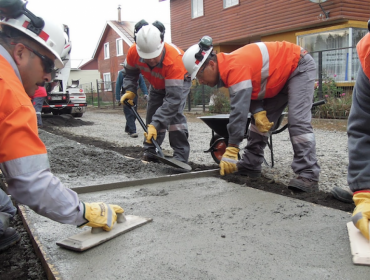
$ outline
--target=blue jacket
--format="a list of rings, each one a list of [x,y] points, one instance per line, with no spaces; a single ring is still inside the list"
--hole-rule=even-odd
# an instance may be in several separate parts
[[[123,69],[120,71],[119,71],[116,83],[116,87],[115,92],[116,96],[116,100],[119,101],[121,97],[120,94],[120,93],[122,86],[123,80],[125,76],[125,70]],[[138,84],[142,91],[144,95],[148,95],[148,91],[143,77],[140,73],[139,77]]]

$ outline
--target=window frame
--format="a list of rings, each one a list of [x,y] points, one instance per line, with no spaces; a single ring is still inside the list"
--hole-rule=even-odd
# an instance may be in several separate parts
[[[103,49],[104,51],[104,59],[109,59],[110,57],[109,46],[109,42],[106,42],[104,45]]]
[[[191,15],[192,19],[197,18],[203,16],[204,16],[204,1],[202,0],[191,0]],[[198,12],[198,7],[199,5],[201,1],[202,10],[201,11],[201,15],[200,12]],[[196,3],[196,4],[194,3],[195,1]],[[196,11],[194,10],[197,9]],[[195,7],[196,5],[197,7]]]
[[[123,40],[122,38],[118,38],[117,40],[116,38],[116,55],[119,56],[120,56],[124,55],[123,44]],[[121,52],[118,51],[121,50]]]
[[[110,72],[105,72],[107,73],[103,73],[104,90],[105,91],[112,91],[112,87],[111,74]],[[109,83],[109,87],[108,88],[106,87],[107,83]],[[109,80],[105,78],[109,77]]]
[[[227,5],[227,2],[228,0],[223,0],[223,8],[225,9],[239,5],[239,0],[229,0],[230,1],[236,1],[237,3],[229,5]]]

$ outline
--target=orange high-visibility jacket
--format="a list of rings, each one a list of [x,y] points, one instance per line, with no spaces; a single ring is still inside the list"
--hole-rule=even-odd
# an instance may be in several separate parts
[[[230,114],[228,127],[229,135],[229,144],[238,144],[242,141],[244,134],[249,112],[254,113],[255,108],[251,107],[251,100],[254,100],[253,104],[261,103],[263,99],[274,97],[282,90],[289,77],[297,67],[300,57],[301,47],[297,45],[287,42],[260,42],[247,45],[229,54],[225,53],[221,53],[217,54],[217,60],[220,79],[218,86],[223,86],[229,89],[230,97],[230,103],[232,110]]]
[[[138,54],[135,43],[130,48],[127,55],[126,73],[130,75],[130,70],[139,69],[141,73],[148,81],[154,89],[158,90],[165,89],[169,86],[178,86],[180,83],[182,88],[184,78],[187,72],[182,62],[183,51],[172,44],[164,43],[165,55],[160,65],[155,67],[151,69]],[[135,90],[131,90],[130,87],[126,86],[126,90],[132,91],[136,93],[137,84],[135,84]]]
[[[358,53],[359,59],[361,63],[361,65],[366,76],[370,79],[370,33],[367,33],[358,43],[356,48]]]
[[[86,222],[83,216],[83,211],[79,211],[83,206],[80,202],[76,193],[69,189],[65,188],[61,182],[50,171],[50,167],[46,149],[38,134],[37,122],[35,110],[28,95],[25,91],[21,82],[18,70],[14,61],[6,50],[0,44],[0,166],[8,184],[8,192],[20,203],[27,205],[36,212],[42,215],[63,223],[78,225]]]
[[[241,82],[252,88],[252,100],[268,98],[273,97],[279,93],[292,73],[297,67],[300,57],[301,47],[297,45],[287,42],[263,42],[250,44],[236,50],[230,54],[222,53],[217,54],[220,75],[225,87],[230,89],[235,92],[242,86]]]

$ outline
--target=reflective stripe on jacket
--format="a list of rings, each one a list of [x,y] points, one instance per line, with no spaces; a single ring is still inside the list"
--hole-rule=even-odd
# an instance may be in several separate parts
[[[366,76],[370,79],[370,33],[367,33],[358,43],[356,49],[357,47],[357,50],[360,62],[364,72]]]
[[[19,77],[17,75],[17,70],[13,60],[2,46],[0,46],[0,167],[4,174],[8,184],[8,191],[18,202],[28,206],[39,214],[50,218],[58,222],[78,225],[86,222],[83,218],[83,211],[78,211],[82,206],[79,201],[77,194],[71,190],[64,187],[62,183],[51,173],[47,153],[45,146],[38,136],[37,120],[34,108],[29,97],[25,91]]]

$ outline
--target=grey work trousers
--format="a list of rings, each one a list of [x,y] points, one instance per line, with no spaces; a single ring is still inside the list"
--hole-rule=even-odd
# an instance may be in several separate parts
[[[184,86],[180,104],[176,110],[176,114],[169,121],[168,126],[162,126],[157,129],[157,140],[158,146],[162,144],[164,140],[167,129],[168,131],[169,139],[169,143],[174,152],[173,157],[177,160],[186,163],[188,162],[190,151],[190,145],[188,141],[188,134],[187,121],[185,116],[183,113],[186,103],[186,98],[188,95],[191,84],[190,82],[186,82]],[[149,92],[147,109],[146,122],[149,125],[152,121],[152,117],[156,112],[158,108],[162,106],[165,98],[167,98],[164,91],[156,91],[151,87]],[[144,138],[144,149],[153,152],[155,149],[154,145],[146,143]]]
[[[319,181],[320,168],[317,161],[316,154],[316,145],[315,138],[311,124],[311,110],[313,99],[316,70],[315,62],[311,56],[308,54],[301,58],[296,69],[290,76],[281,92],[273,98],[268,98],[263,100],[264,110],[266,110],[268,119],[276,124],[287,104],[289,108],[288,117],[288,128],[294,153],[293,161],[291,167],[295,174],[315,181]],[[262,133],[258,131],[255,125],[254,119],[252,119],[247,138],[248,142],[241,160],[236,164],[240,170],[244,168],[252,170],[260,171],[263,160],[264,150],[267,144],[269,133]],[[272,131],[277,128],[271,128]]]
[[[2,236],[4,232],[9,226],[9,220],[15,215],[17,211],[8,195],[1,189],[0,190],[0,237]]]
[[[33,105],[35,109],[37,118],[37,124],[38,126],[42,126],[43,125],[42,120],[41,114],[42,110],[42,107],[45,97],[37,97],[33,99]]]
[[[370,89],[370,84],[369,79],[364,73],[362,68],[360,67],[356,81],[352,97],[352,103],[347,127],[349,160],[347,180],[350,188],[353,192],[366,189],[370,191],[370,160],[369,156],[370,148]]]

